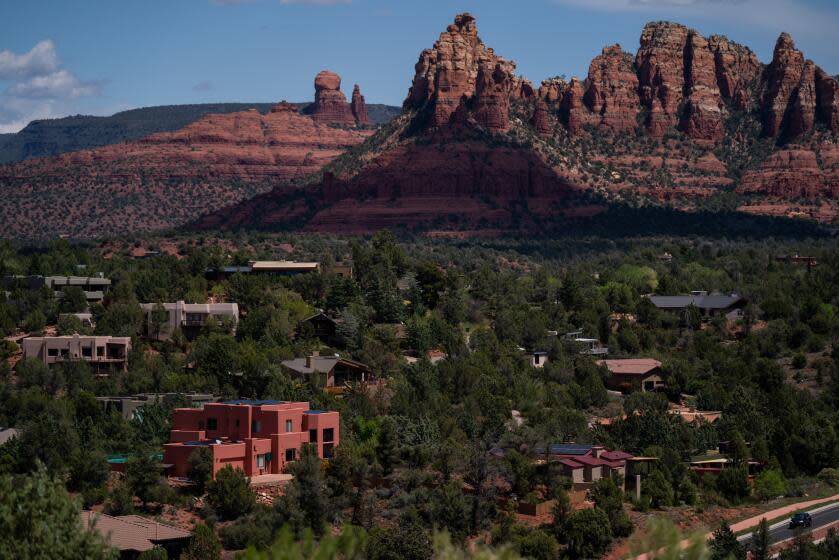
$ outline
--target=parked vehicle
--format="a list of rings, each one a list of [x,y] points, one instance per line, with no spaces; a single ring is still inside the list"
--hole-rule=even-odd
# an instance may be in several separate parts
[[[794,514],[790,520],[789,527],[790,529],[798,527],[808,527],[808,528],[812,526],[812,516],[808,513],[804,512]]]

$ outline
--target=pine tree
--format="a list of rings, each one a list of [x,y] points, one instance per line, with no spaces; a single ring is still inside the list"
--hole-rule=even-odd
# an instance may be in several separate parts
[[[711,542],[711,560],[728,560],[732,558],[735,560],[745,560],[745,551],[741,544],[738,542],[737,538],[726,521],[722,521],[721,525],[714,533],[714,537]]]
[[[770,545],[768,529],[768,522],[762,518],[757,528],[752,535],[752,560],[769,560],[770,556],[770,552],[769,549]]]
[[[215,533],[210,527],[205,524],[200,524],[194,529],[192,541],[189,546],[182,556],[186,560],[214,560],[220,558],[221,552],[221,545]]]

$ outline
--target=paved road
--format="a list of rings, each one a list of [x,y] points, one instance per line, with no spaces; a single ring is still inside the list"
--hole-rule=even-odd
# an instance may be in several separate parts
[[[839,522],[839,503],[826,506],[814,508],[810,510],[812,517],[812,530]],[[797,529],[789,529],[789,517],[781,522],[777,522],[770,526],[769,532],[770,538],[770,543],[773,544],[793,538]],[[741,543],[747,544],[751,541],[752,535],[751,532],[738,538]]]

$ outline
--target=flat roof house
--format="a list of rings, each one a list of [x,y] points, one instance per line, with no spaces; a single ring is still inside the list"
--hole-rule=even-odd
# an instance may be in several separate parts
[[[294,376],[298,378],[307,378],[314,379],[315,384],[332,392],[342,392],[348,383],[376,383],[371,369],[365,364],[337,356],[320,356],[317,351],[304,358],[298,358],[281,361],[282,366]]]
[[[633,359],[616,359],[600,360],[595,363],[599,365],[605,365],[611,374],[606,383],[608,388],[626,393],[635,390],[646,392],[660,389],[665,386],[662,376],[661,364],[658,360],[643,358]]]
[[[29,337],[22,340],[23,358],[36,358],[49,365],[66,361],[78,360],[87,362],[99,370],[119,369],[126,370],[128,365],[128,357],[131,347],[131,337],[93,336],[84,336],[75,334],[70,336],[48,337]]]
[[[63,297],[62,289],[70,286],[77,287],[83,290],[88,303],[101,302],[111,287],[111,280],[103,277],[55,276],[48,276],[32,275],[30,276],[7,276],[3,278],[3,284],[6,289],[13,289],[18,287],[35,290],[45,287],[54,291],[57,298]]]
[[[168,340],[176,329],[180,329],[188,338],[195,337],[211,318],[220,323],[229,323],[234,329],[239,320],[239,309],[237,303],[188,304],[183,301],[172,303],[142,303],[141,307],[146,315],[146,327],[148,336],[157,340]],[[155,317],[154,313],[158,306],[162,306],[166,313],[166,320],[160,324],[155,324]]]
[[[703,315],[711,315],[726,314],[745,305],[745,299],[736,293],[725,294],[711,293],[704,291],[694,291],[687,295],[665,296],[652,295],[648,298],[654,306],[662,310],[678,313],[682,313],[692,305],[698,308]]]
[[[280,261],[250,261],[249,264],[252,273],[258,273],[276,275],[293,275],[320,271],[320,264],[317,262],[305,262],[287,261],[284,260]]]
[[[225,466],[242,469],[249,477],[283,472],[289,462],[296,461],[304,444],[316,444],[319,457],[329,459],[339,442],[340,425],[338,412],[311,410],[308,402],[287,402],[271,400],[233,400],[220,403],[205,404],[202,408],[181,408],[173,410],[170,442],[164,445],[164,464],[170,464],[170,476],[187,477],[189,472],[189,457],[197,448],[208,447],[213,455],[213,475]]]

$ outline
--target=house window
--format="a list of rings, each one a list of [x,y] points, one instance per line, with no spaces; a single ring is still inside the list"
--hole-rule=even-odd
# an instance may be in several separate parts
[[[285,452],[285,459],[287,462],[296,460],[296,449],[292,448],[291,449],[287,449]]]
[[[261,455],[257,455],[257,468],[262,469],[264,469],[266,465],[266,458],[264,454],[259,454]]]
[[[204,314],[190,313],[186,314],[186,324],[193,325],[203,324],[205,318]]]
[[[102,357],[104,357],[105,353],[105,347],[97,347],[97,356]]]
[[[534,356],[534,361],[535,365],[539,365],[541,360],[541,356],[537,355]]]
[[[207,430],[212,431],[218,430],[217,429],[217,419],[215,418],[208,418],[207,421]]]
[[[253,433],[259,433],[261,430],[261,422],[257,420],[253,420],[251,428]]]
[[[333,454],[334,445],[331,443],[324,443],[323,446],[323,457],[324,459],[328,459],[332,458]]]
[[[93,348],[91,347],[85,346],[81,348],[82,357],[88,358],[92,357],[92,352]]]
[[[285,429],[286,433],[294,431],[293,430],[293,421],[289,419],[285,421]]]
[[[327,428],[323,430],[323,441],[326,442],[333,442],[334,440],[334,428]]]
[[[318,441],[318,434],[317,429],[310,429],[309,432],[309,439],[310,443],[317,443]]]
[[[58,349],[56,348],[49,348],[47,351],[47,355],[50,357],[57,357],[58,355]]]

